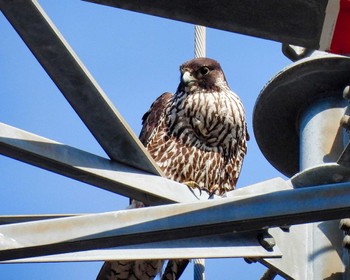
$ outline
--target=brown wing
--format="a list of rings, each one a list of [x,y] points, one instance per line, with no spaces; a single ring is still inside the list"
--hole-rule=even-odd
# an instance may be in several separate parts
[[[143,126],[139,136],[140,141],[142,142],[144,146],[146,146],[148,142],[153,130],[158,126],[161,116],[165,109],[166,105],[167,104],[169,100],[173,95],[172,93],[168,92],[164,93],[155,100],[152,104],[149,110],[143,115],[142,120],[142,124]]]

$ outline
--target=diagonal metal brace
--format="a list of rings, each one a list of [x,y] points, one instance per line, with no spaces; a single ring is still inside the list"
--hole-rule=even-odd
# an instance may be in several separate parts
[[[89,72],[63,37],[45,12],[41,7],[36,0],[0,0],[0,9],[26,44],[78,115],[88,128],[111,159],[160,176],[161,172],[127,124]]]
[[[0,153],[7,156],[57,173],[125,196],[137,199],[149,205],[155,205],[178,202],[189,202],[199,200],[187,186],[131,167],[69,146],[38,136],[16,128],[0,123]]]

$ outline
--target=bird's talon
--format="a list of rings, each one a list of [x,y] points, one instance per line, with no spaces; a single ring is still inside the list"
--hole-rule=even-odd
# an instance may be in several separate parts
[[[209,199],[213,198],[214,195],[220,195],[224,193],[223,189],[221,189],[219,185],[216,184],[212,186],[209,189]]]
[[[205,190],[199,186],[195,181],[189,181],[182,183],[184,184],[188,187],[193,190],[196,189],[198,189],[200,193],[200,195],[202,194],[202,190]]]

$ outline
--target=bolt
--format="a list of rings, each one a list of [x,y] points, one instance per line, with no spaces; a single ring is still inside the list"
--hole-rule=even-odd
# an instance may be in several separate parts
[[[244,257],[244,261],[249,264],[256,263],[257,261],[257,259],[253,258],[246,257],[245,259]]]
[[[350,248],[350,236],[348,235],[346,235],[343,240],[343,244],[342,244],[344,248],[349,250]]]
[[[266,230],[258,235],[258,240],[261,246],[265,248],[268,251],[272,251],[273,247],[277,244],[276,243],[272,235],[270,235]]]
[[[290,226],[288,225],[283,225],[285,226],[280,226],[280,229],[285,232],[290,232]]]
[[[350,100],[350,86],[349,85],[345,87],[343,91],[343,98]]]
[[[346,115],[345,115],[341,118],[340,123],[340,125],[344,128],[349,130],[350,128],[350,116]]]
[[[341,219],[339,224],[339,228],[344,231],[348,232],[350,229],[350,219],[348,218],[343,218],[345,219]]]

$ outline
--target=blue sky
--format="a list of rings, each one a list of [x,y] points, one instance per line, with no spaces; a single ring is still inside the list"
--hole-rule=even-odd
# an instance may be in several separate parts
[[[79,1],[57,0],[41,0],[40,3],[66,39],[137,135],[141,128],[141,117],[156,97],[166,91],[175,92],[179,79],[179,65],[193,57],[194,25]],[[107,157],[99,145],[17,34],[1,13],[0,15],[1,42],[0,47],[0,88],[1,94],[0,121],[19,128],[92,153]],[[263,87],[272,77],[291,62],[281,53],[281,43],[236,34],[213,29],[207,29],[207,56],[218,60],[225,72],[229,85],[241,98],[246,108],[248,127],[251,138],[241,177],[238,183],[239,187],[245,186],[282,175],[267,162],[257,146],[252,129],[252,114],[256,98]],[[117,195],[11,159],[0,155],[0,185],[1,195],[0,210],[2,215],[18,214],[103,212],[124,209],[128,203],[128,199]],[[0,279],[95,279],[102,262],[88,263],[0,265]],[[265,268],[259,264],[248,265],[241,259],[207,260],[207,279],[259,279]],[[192,279],[192,266],[188,266],[183,279]]]

